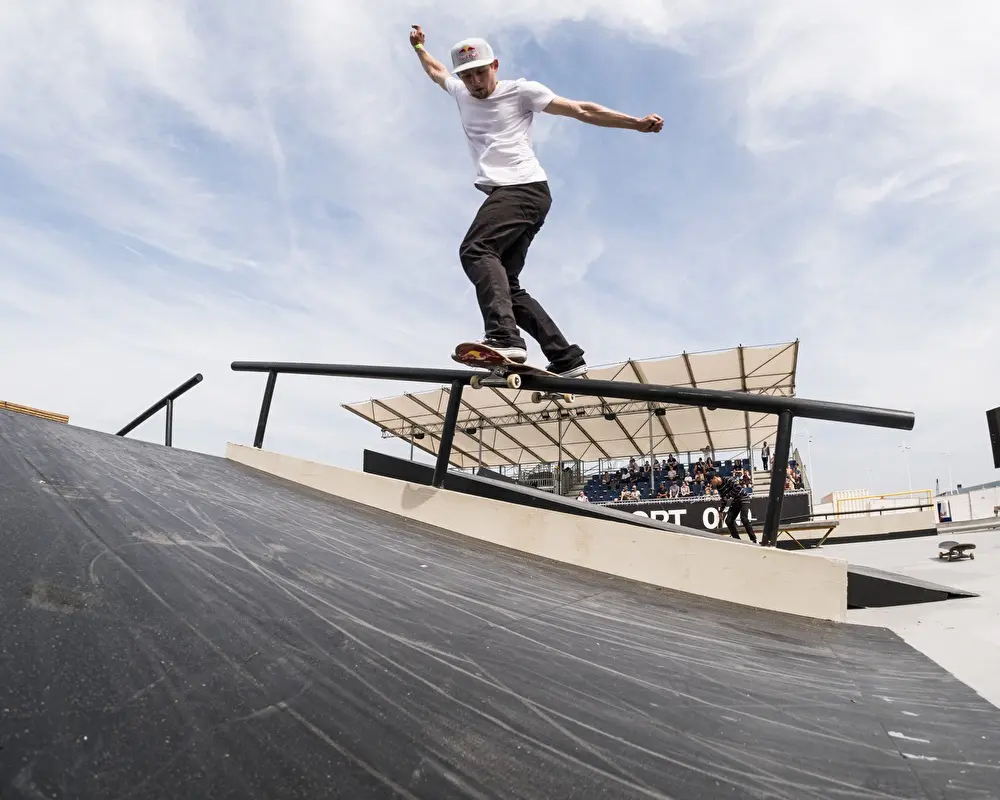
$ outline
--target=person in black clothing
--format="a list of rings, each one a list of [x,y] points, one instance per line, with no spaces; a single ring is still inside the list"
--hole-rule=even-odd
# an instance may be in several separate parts
[[[720,509],[720,516],[724,511],[727,500],[729,504],[729,511],[725,518],[725,522],[733,538],[740,539],[736,524],[736,515],[740,514],[741,521],[751,541],[756,544],[758,541],[749,518],[750,504],[750,497],[746,495],[742,486],[730,476],[724,478],[717,476],[711,479],[711,484],[719,493],[721,502]]]

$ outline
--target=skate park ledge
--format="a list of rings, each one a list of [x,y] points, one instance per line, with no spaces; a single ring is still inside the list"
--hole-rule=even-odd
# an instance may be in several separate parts
[[[523,506],[315,462],[239,444],[227,443],[226,458],[249,468],[325,493],[460,535],[552,560],[639,582],[750,607],[836,622],[846,621],[848,566],[845,560],[753,545],[721,537],[714,539]]]

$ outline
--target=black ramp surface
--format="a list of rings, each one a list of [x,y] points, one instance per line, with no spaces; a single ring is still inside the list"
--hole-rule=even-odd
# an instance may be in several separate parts
[[[1000,711],[887,631],[816,623],[640,586],[505,551],[294,487],[217,459],[0,412],[0,495],[4,550],[0,615],[0,797],[5,798],[451,798],[976,798],[997,797],[1000,781]]]

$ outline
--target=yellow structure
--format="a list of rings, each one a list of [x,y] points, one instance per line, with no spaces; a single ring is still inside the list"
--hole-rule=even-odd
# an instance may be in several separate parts
[[[34,408],[6,401],[0,401],[0,409],[3,409],[38,417],[52,421],[68,423],[70,418],[66,415]]]

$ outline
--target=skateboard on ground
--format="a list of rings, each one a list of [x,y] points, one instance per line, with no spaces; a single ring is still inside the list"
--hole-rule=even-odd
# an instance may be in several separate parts
[[[521,388],[521,375],[526,374],[547,377],[560,377],[554,373],[538,368],[526,363],[519,363],[511,360],[487,345],[473,342],[463,342],[456,346],[452,359],[466,366],[486,368],[491,374],[487,376],[474,375],[470,382],[471,388],[478,389],[487,386],[503,386],[516,390]],[[532,403],[538,403],[545,399],[560,399],[567,403],[572,403],[576,396],[571,393],[565,393],[534,391],[532,395]]]
[[[965,558],[974,559],[974,553],[972,552],[977,546],[971,543],[960,543],[956,541],[944,541],[938,544],[939,550],[939,559],[947,558],[950,561]]]

